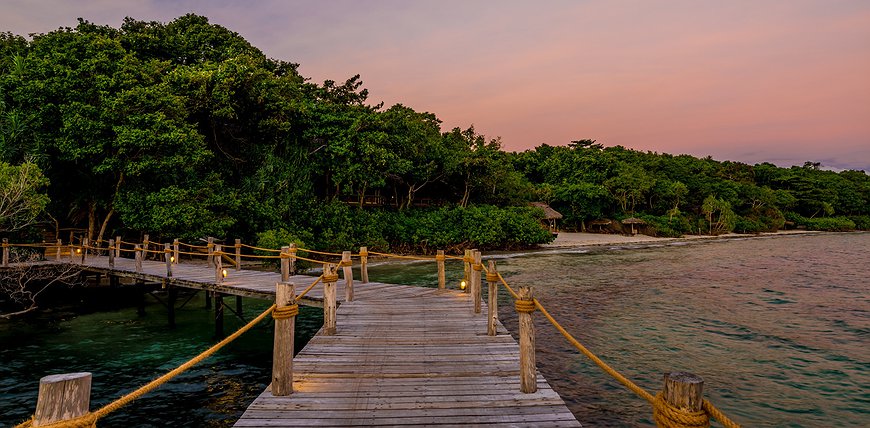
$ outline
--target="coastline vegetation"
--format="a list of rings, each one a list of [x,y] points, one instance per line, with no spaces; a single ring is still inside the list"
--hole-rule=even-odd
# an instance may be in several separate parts
[[[473,127],[443,130],[437,116],[401,105],[371,104],[358,74],[344,81],[315,83],[300,74],[298,64],[269,58],[237,34],[196,15],[185,15],[165,24],[126,19],[119,29],[80,20],[78,26],[26,37],[0,33],[0,189],[4,194],[24,165],[31,176],[27,216],[37,207],[53,227],[82,227],[93,240],[146,231],[159,240],[230,236],[264,244],[290,240],[317,249],[347,249],[365,245],[374,250],[431,252],[438,248],[517,248],[549,242],[553,236],[539,224],[544,212],[527,204],[543,200],[564,215],[563,228],[586,231],[596,219],[613,219],[611,231],[621,231],[618,221],[633,216],[646,222],[644,233],[670,237],[692,233],[761,232],[793,227],[821,230],[870,229],[870,177],[862,171],[826,172],[817,162],[789,168],[638,151],[579,139],[566,146],[541,146],[519,153],[503,151],[499,139],[478,134]],[[39,239],[32,217],[0,216],[0,231]]]

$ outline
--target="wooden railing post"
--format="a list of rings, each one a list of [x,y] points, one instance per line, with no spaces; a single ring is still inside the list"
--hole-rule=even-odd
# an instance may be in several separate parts
[[[361,283],[365,284],[369,282],[367,267],[367,260],[368,254],[367,247],[360,247],[359,253],[360,257],[360,265],[361,279]]]
[[[663,400],[671,406],[678,409],[690,412],[698,412],[702,410],[703,396],[703,386],[704,382],[701,377],[691,373],[683,372],[671,372],[664,374],[664,383],[662,393]],[[670,426],[670,424],[666,424],[659,420],[660,416],[654,411],[654,420],[658,426]]]
[[[273,396],[285,396],[293,393],[293,372],[292,367],[293,363],[295,332],[295,315],[286,317],[275,315],[275,324],[273,354],[272,384],[271,391]],[[289,282],[276,283],[276,311],[288,307],[295,307],[298,314],[298,307],[295,298],[295,286]]]
[[[63,244],[61,239],[57,239],[56,244],[57,248],[56,249],[56,260],[59,261],[61,260],[62,254],[61,256]]]
[[[175,264],[179,264],[180,262],[180,250],[179,239],[175,238],[173,241],[173,255],[174,259],[173,263]]]
[[[323,281],[324,285],[324,335],[335,335],[337,330],[336,327],[336,308],[337,304],[336,291],[336,283],[338,278],[336,265],[327,263],[324,267]]]
[[[114,239],[110,239],[108,245],[109,245],[108,252],[108,259],[109,267],[110,269],[114,269],[115,263],[115,241]]]
[[[494,337],[497,333],[496,327],[498,320],[498,278],[495,261],[493,260],[488,260],[488,271],[486,275],[486,279],[488,284],[488,311],[487,334]]]
[[[214,250],[212,254],[215,271],[215,282],[218,284],[222,284],[224,279],[223,273],[222,262],[222,246],[218,244],[214,246]]]
[[[76,249],[75,245],[74,245],[71,240],[69,247],[69,260],[72,264],[75,260],[76,253]]]
[[[446,258],[444,250],[438,250],[435,258],[437,266],[438,286],[439,289],[445,289],[446,285],[445,262]]]
[[[472,259],[471,254],[471,249],[465,249],[463,257],[463,264],[464,272],[463,281],[470,281],[471,263]],[[464,292],[469,293],[470,291],[470,284],[466,284],[466,289],[465,287]]]
[[[281,281],[286,282],[289,280],[291,259],[290,254],[290,246],[281,246],[280,259]]]
[[[139,273],[142,272],[143,255],[142,250],[142,246],[139,244],[135,244],[134,252],[135,260],[135,272]]]
[[[172,251],[169,243],[164,243],[164,255],[165,263],[166,267],[167,277],[173,277],[172,260]]]
[[[87,261],[87,256],[88,252],[89,240],[86,236],[82,240],[81,262],[84,265]]]
[[[207,240],[207,262],[208,266],[214,266],[214,238],[212,237],[208,237]]]
[[[354,300],[353,279],[352,262],[351,255],[351,251],[343,251],[342,254],[341,265],[343,269],[343,275],[345,282],[345,300],[349,302]]]
[[[143,260],[148,258],[148,252],[150,248],[150,239],[149,234],[144,234],[143,237],[142,247],[143,253]]]
[[[116,236],[115,241],[117,245],[117,246],[115,250],[115,257],[121,257],[121,247],[122,241],[121,236]]]
[[[532,316],[535,307],[533,297],[533,293],[531,288],[527,286],[521,286],[518,291],[519,298],[516,302],[516,309],[518,313],[519,327],[520,371],[520,390],[524,393],[533,393],[537,391],[535,352],[535,331]]]
[[[77,418],[87,414],[89,410],[92,377],[91,373],[84,372],[82,373],[71,373],[46,376],[40,379],[36,409],[33,420],[33,426],[36,427]]]
[[[471,286],[471,292],[474,308],[474,313],[477,314],[481,313],[482,301],[482,291],[481,276],[483,267],[481,258],[482,258],[481,252],[477,250],[472,250],[472,257]]]
[[[3,238],[2,241],[2,266],[8,266],[9,262],[9,245],[8,238]]]
[[[289,247],[289,252],[290,256],[289,263],[288,271],[289,269],[289,274],[294,274],[296,273],[296,269],[295,265],[296,263],[296,259],[295,257],[298,250],[296,244],[292,243],[291,243]]]
[[[237,238],[234,245],[235,249],[235,265],[236,263],[235,270],[240,272],[241,268],[241,240]]]

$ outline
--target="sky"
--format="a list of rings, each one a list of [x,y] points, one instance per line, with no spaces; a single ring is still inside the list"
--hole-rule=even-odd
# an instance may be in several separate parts
[[[438,115],[444,130],[473,125],[479,133],[500,138],[505,150],[527,150],[541,144],[564,145],[573,140],[592,139],[607,146],[620,145],[639,150],[700,156],[751,163],[770,162],[784,167],[814,161],[832,170],[858,169],[870,172],[870,1],[815,0],[547,1],[419,0],[415,1],[167,0],[0,0],[0,30],[22,35],[75,26],[77,17],[119,28],[125,15],[139,20],[167,22],[190,11],[241,34],[270,57],[300,64],[300,73],[318,83],[328,79],[341,82],[360,73],[371,103],[402,104]]]

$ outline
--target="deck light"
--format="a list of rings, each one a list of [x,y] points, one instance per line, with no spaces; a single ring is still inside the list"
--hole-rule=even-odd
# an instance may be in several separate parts
[[[76,251],[77,254],[80,254],[81,252],[81,248],[77,248]]]
[[[170,262],[173,263],[175,262],[175,257],[173,256],[170,257]]]
[[[467,286],[467,284],[466,280],[463,279],[460,283],[460,288],[461,290],[465,290]]]
[[[228,276],[228,271],[225,269],[224,268],[221,272],[222,277],[225,278]]]

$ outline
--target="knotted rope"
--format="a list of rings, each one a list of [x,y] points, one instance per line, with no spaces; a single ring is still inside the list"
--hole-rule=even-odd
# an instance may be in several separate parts
[[[535,301],[533,300],[521,300],[517,299],[519,300],[515,300],[515,308],[518,313],[526,313],[530,314],[534,312],[536,308]]]
[[[273,319],[278,320],[289,319],[298,315],[299,313],[299,308],[298,304],[294,304],[281,307],[277,307],[273,310],[272,315]]]
[[[438,254],[440,255],[436,255],[435,258],[436,261],[440,261],[442,262],[446,260],[446,256],[442,254]]]
[[[322,274],[322,279],[324,283],[334,283],[338,281],[338,274]]]
[[[655,396],[653,403],[653,417],[658,427],[677,428],[706,428],[710,427],[710,419],[708,414],[703,410],[695,411],[674,407],[664,399],[662,391]]]
[[[483,270],[483,265],[480,263],[476,263],[472,265],[472,269],[479,272]]]
[[[499,281],[499,277],[497,273],[487,271],[486,274],[486,281],[489,282],[497,282]]]

